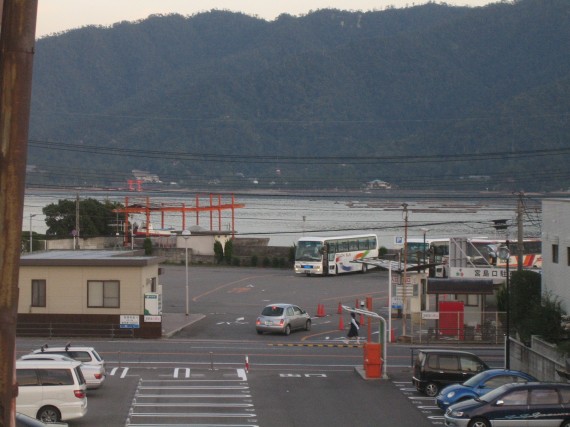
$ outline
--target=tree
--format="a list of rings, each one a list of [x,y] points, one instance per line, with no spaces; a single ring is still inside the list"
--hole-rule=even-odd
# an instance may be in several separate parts
[[[112,211],[121,206],[119,203],[107,201],[101,202],[95,199],[90,198],[79,201],[79,221],[80,235],[84,237],[105,236],[112,235],[116,232],[112,224],[116,222],[116,214]],[[77,209],[76,200],[59,200],[57,204],[51,204],[44,207],[43,212],[46,217],[45,222],[48,227],[46,235],[64,238],[68,237],[72,234],[76,227],[76,213]]]
[[[541,307],[541,278],[540,274],[529,271],[514,271],[511,276],[511,293],[509,302],[510,308],[510,318],[512,327],[517,331],[523,340],[529,338],[535,329],[536,323],[543,322],[535,317],[538,313],[538,308]]]
[[[230,239],[225,242],[224,251],[224,257],[227,264],[230,265],[233,257],[233,241],[234,240]]]
[[[224,256],[224,252],[222,244],[218,239],[214,243],[214,252],[216,261],[219,265],[223,260]]]
[[[541,274],[529,271],[514,271],[511,277],[510,284],[510,297],[509,302],[511,327],[518,335],[523,342],[529,342],[532,335],[541,335],[546,341],[557,342],[565,336],[561,323],[562,315],[564,314],[560,300],[548,292],[541,295]],[[506,286],[502,286],[497,295],[498,309],[507,312]]]

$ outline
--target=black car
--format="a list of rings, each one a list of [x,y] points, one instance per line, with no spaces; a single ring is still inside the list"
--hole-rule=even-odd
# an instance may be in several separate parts
[[[447,409],[445,415],[445,425],[449,427],[492,427],[496,426],[561,427],[570,427],[570,383],[544,383],[532,382],[530,383],[516,383],[506,384],[478,398],[454,404]]]
[[[431,397],[437,396],[441,388],[451,384],[462,383],[476,374],[482,371],[489,369],[489,366],[473,353],[462,351],[434,349],[423,349],[419,351],[414,364],[414,371],[412,380],[417,390]]]

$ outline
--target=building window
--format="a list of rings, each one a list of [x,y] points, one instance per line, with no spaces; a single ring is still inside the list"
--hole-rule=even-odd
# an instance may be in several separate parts
[[[120,285],[119,281],[88,281],[88,307],[93,308],[101,307],[106,308],[120,308]]]
[[[553,244],[552,247],[552,262],[556,264],[558,263],[559,257],[558,248],[559,248],[558,244]]]
[[[475,294],[467,294],[466,306],[470,306],[475,307],[479,306],[479,295]]]
[[[157,278],[155,277],[154,276],[151,280],[151,292],[157,292]]]
[[[34,307],[46,307],[46,280],[33,279],[32,281],[31,306]]]

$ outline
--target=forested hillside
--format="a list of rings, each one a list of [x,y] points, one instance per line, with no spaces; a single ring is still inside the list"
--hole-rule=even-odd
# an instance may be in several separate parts
[[[235,13],[214,11],[193,16],[153,16],[136,23],[118,23],[109,28],[87,27],[37,40],[35,57],[29,159],[28,185],[78,186],[83,185],[125,186],[135,168],[158,174],[163,182],[200,189],[265,187],[286,188],[357,188],[376,178],[400,188],[463,188],[523,191],[567,189],[570,185],[570,114],[570,55],[567,46],[570,39],[570,3],[566,0],[522,0],[476,8],[454,7],[432,3],[420,6],[364,13],[322,10],[300,17],[284,15],[271,22]]]

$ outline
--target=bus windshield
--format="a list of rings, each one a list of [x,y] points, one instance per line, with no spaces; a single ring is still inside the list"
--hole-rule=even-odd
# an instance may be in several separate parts
[[[301,261],[318,261],[322,259],[322,242],[318,241],[299,241],[296,250],[295,259]]]

